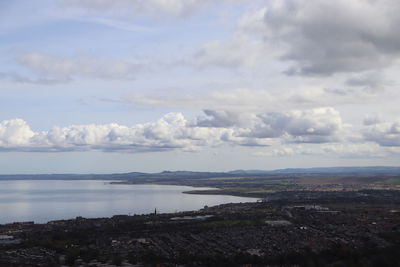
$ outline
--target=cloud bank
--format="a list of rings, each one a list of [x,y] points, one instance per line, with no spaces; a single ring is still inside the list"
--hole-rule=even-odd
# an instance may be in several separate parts
[[[23,119],[5,120],[0,123],[0,149],[10,151],[42,151],[46,152],[69,151],[84,151],[91,150],[141,152],[178,150],[193,151],[207,147],[214,147],[223,145],[240,146],[268,146],[277,142],[284,143],[320,143],[335,142],[343,126],[339,113],[332,108],[320,108],[308,110],[277,113],[253,114],[243,115],[226,111],[204,110],[205,115],[192,119],[188,119],[181,113],[168,113],[160,119],[154,122],[139,124],[130,127],[117,124],[95,125],[75,125],[64,127],[54,127],[47,131],[33,131]]]
[[[304,0],[289,0],[285,1],[275,1],[267,8],[264,19],[265,25],[264,37],[269,41],[275,41],[287,49],[282,55],[282,59],[294,62],[293,66],[288,70],[288,74],[321,75],[328,75],[340,72],[355,72],[385,67],[395,63],[400,54],[399,19],[400,3],[395,0],[372,1],[368,0],[347,1],[343,0],[334,1]]]

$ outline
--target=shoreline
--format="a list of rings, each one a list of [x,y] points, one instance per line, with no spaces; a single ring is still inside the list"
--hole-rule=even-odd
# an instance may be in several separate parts
[[[256,202],[256,198],[237,198],[241,196],[227,195],[223,196],[214,192],[220,191],[214,188],[196,187],[172,184],[159,184],[151,183],[135,184],[105,180],[45,180],[36,180],[12,181],[2,188],[4,189],[11,188],[10,194],[5,194],[0,204],[4,207],[1,225],[6,225],[16,223],[24,223],[45,224],[51,221],[58,220],[69,220],[80,216],[87,218],[110,218],[116,215],[129,215],[133,214],[142,215],[151,214],[155,208],[163,213],[184,212],[197,212],[205,206],[210,206],[229,203]],[[30,208],[30,212],[19,211],[18,205],[14,203],[13,197],[14,193],[27,195],[24,198]],[[153,198],[160,195],[172,200],[171,204],[168,202],[153,201]],[[202,197],[186,197],[183,195],[194,195],[189,191],[198,192],[206,192],[210,191],[215,193],[211,193],[196,194],[204,196]],[[13,189],[17,184],[22,185],[23,183],[28,190],[18,191],[18,189]],[[107,203],[114,203],[112,208],[103,207],[101,200]],[[89,211],[87,205],[95,205],[94,209]],[[44,212],[55,208],[59,210],[55,212]],[[41,195],[43,190],[50,193],[42,196]],[[211,198],[203,197],[207,195],[213,195],[216,197]],[[37,197],[43,198],[47,200],[36,201]],[[76,203],[69,203],[72,196],[72,202],[76,199]],[[62,189],[62,194],[60,197],[58,191]],[[133,186],[125,188],[124,184]],[[119,190],[124,194],[119,196]],[[109,186],[113,184],[122,186]],[[90,204],[93,199],[95,204]],[[92,189],[92,183],[96,184]],[[63,201],[59,205],[57,201]],[[113,195],[106,193],[111,192]],[[82,181],[83,184],[77,182]],[[83,189],[83,193],[79,192]],[[53,202],[56,204],[48,204]],[[54,183],[47,183],[51,181]]]
[[[112,267],[116,257],[127,266],[149,266],[153,264],[163,264],[167,266],[191,266],[194,261],[200,266],[232,266],[240,260],[240,267],[251,262],[255,266],[275,266],[285,264],[300,265],[310,259],[310,251],[313,251],[313,258],[333,266],[338,261],[337,257],[329,258],[325,255],[343,255],[343,247],[350,259],[357,257],[364,263],[367,258],[374,263],[376,253],[387,258],[398,250],[399,228],[394,227],[399,221],[400,191],[375,191],[363,197],[356,192],[340,193],[333,196],[337,202],[332,202],[332,196],[328,194],[314,195],[315,199],[311,203],[305,198],[298,199],[297,195],[291,195],[286,199],[274,200],[267,202],[222,204],[208,207],[195,211],[170,213],[135,215],[116,215],[111,217],[91,218],[76,217],[70,220],[56,220],[43,224],[23,223],[0,225],[4,245],[0,247],[0,264],[12,262],[19,266],[90,266],[102,263]],[[397,266],[390,264],[386,266]]]

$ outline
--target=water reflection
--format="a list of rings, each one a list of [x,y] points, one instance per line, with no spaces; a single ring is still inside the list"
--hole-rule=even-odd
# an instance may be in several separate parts
[[[91,217],[107,217],[118,214],[144,214],[153,212],[155,207],[160,212],[170,212],[200,209],[206,205],[211,206],[224,203],[251,202],[257,199],[228,196],[212,195],[198,195],[182,194],[183,191],[206,189],[183,186],[149,185],[119,185],[101,181],[51,181],[47,180],[35,181],[25,180],[23,181],[0,181],[0,223],[7,223],[17,221],[25,221],[46,222],[50,220],[75,218],[76,216]]]

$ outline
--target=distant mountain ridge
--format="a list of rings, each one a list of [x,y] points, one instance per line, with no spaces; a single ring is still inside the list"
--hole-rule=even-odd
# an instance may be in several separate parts
[[[369,166],[365,167],[325,167],[303,168],[290,168],[271,170],[237,170],[228,172],[234,174],[330,174],[328,173],[337,174],[365,174],[369,173],[374,174],[393,174],[400,173],[400,167],[390,166]]]
[[[206,172],[184,171],[165,171],[158,173],[128,172],[128,173],[96,174],[26,174],[0,175],[0,180],[45,180],[47,179],[56,180],[129,180],[137,178],[146,179],[158,178],[167,181],[170,179],[183,178],[190,178],[197,179],[218,177],[247,176],[264,176],[284,174],[298,175],[311,174],[400,174],[400,167],[390,166],[368,166],[366,167],[327,167],[305,168],[291,168],[272,170],[237,170],[226,172]]]

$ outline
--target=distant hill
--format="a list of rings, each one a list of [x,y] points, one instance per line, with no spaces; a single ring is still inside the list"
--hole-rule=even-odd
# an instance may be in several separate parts
[[[125,180],[142,179],[140,180],[149,179],[161,179],[164,181],[173,180],[183,178],[199,179],[203,178],[222,177],[227,177],[234,176],[233,174],[226,172],[202,172],[180,171],[164,171],[159,173],[146,173],[136,172],[124,173],[102,174],[22,174],[0,175],[0,180]]]
[[[292,175],[315,174],[334,174],[338,175],[343,174],[400,174],[400,167],[382,166],[370,166],[368,167],[329,167],[307,168],[292,168],[272,170],[237,170],[226,172],[203,172],[181,171],[165,171],[158,173],[148,173],[136,172],[124,173],[102,174],[28,174],[6,175],[0,175],[0,180],[131,180],[152,181],[148,179],[156,179],[164,181],[169,181],[182,178],[197,179],[220,177],[262,176],[275,176],[280,174],[284,175],[288,174]]]
[[[235,170],[233,171],[229,171],[228,173],[236,175],[240,175],[253,174],[268,174],[274,171],[260,170]]]
[[[365,167],[328,167],[306,168],[290,168],[273,170],[269,171],[263,170],[238,170],[232,171],[229,173],[236,174],[268,174],[370,174],[400,174],[400,167],[386,166],[369,166]]]

